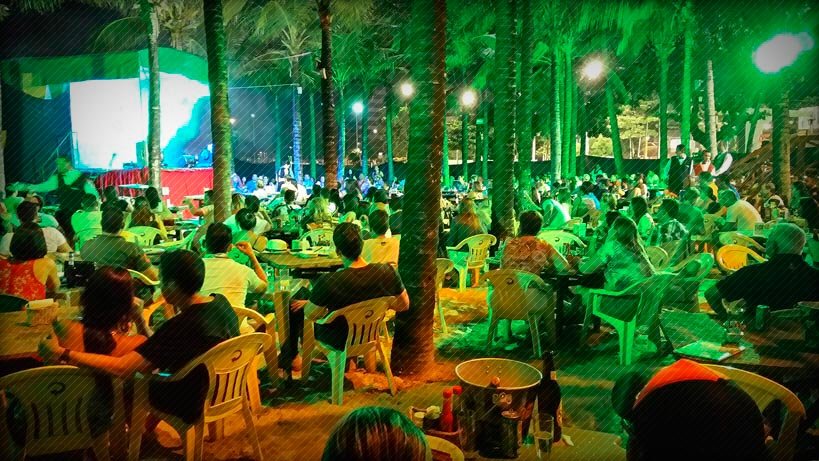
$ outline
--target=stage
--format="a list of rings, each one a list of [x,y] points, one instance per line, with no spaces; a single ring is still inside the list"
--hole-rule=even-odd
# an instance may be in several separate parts
[[[213,173],[212,168],[187,168],[183,169],[161,169],[161,186],[168,189],[168,195],[163,195],[163,200],[169,199],[173,205],[181,205],[185,196],[194,195],[200,195],[207,189],[211,189],[213,182]],[[113,170],[100,174],[94,182],[100,193],[107,186],[118,186],[130,184],[147,184],[149,179],[148,168],[137,169]],[[141,191],[134,189],[118,188],[119,195],[132,196],[140,195]]]

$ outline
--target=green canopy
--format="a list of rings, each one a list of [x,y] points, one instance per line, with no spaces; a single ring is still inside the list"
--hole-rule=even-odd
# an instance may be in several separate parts
[[[143,50],[63,57],[25,58],[10,59],[0,62],[0,77],[4,83],[16,87],[30,96],[45,99],[56,97],[67,89],[69,83],[92,80],[141,78],[148,78],[139,71],[148,68],[148,50]],[[164,73],[178,74],[203,83],[207,83],[207,64],[205,60],[197,56],[174,49],[160,47],[159,52],[160,71]]]

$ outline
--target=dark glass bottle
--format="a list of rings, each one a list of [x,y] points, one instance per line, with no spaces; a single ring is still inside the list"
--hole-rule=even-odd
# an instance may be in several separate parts
[[[554,442],[561,440],[562,434],[562,418],[560,414],[561,408],[561,390],[556,377],[556,370],[554,360],[554,353],[551,351],[545,351],[543,358],[543,376],[540,384],[538,388],[538,413],[552,415],[554,422]]]

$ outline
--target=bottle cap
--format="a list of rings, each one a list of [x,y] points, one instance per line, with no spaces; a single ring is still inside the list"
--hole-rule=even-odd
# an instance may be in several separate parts
[[[457,386],[457,385],[452,387],[452,391],[454,395],[461,395],[463,390],[461,386]]]
[[[443,390],[443,397],[446,398],[451,398],[453,393],[452,390],[453,389],[447,388]]]

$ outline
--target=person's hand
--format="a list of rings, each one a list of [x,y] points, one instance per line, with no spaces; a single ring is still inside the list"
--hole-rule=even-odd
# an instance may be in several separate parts
[[[53,330],[45,337],[41,341],[38,346],[38,355],[47,363],[55,363],[65,350],[59,344],[56,333]]]
[[[295,300],[291,300],[290,303],[290,310],[293,312],[301,311],[308,302],[308,300],[301,300],[297,299]]]
[[[241,252],[246,255],[251,257],[255,257],[254,251],[252,247],[249,242],[244,241],[240,241],[235,244],[235,247]]]

